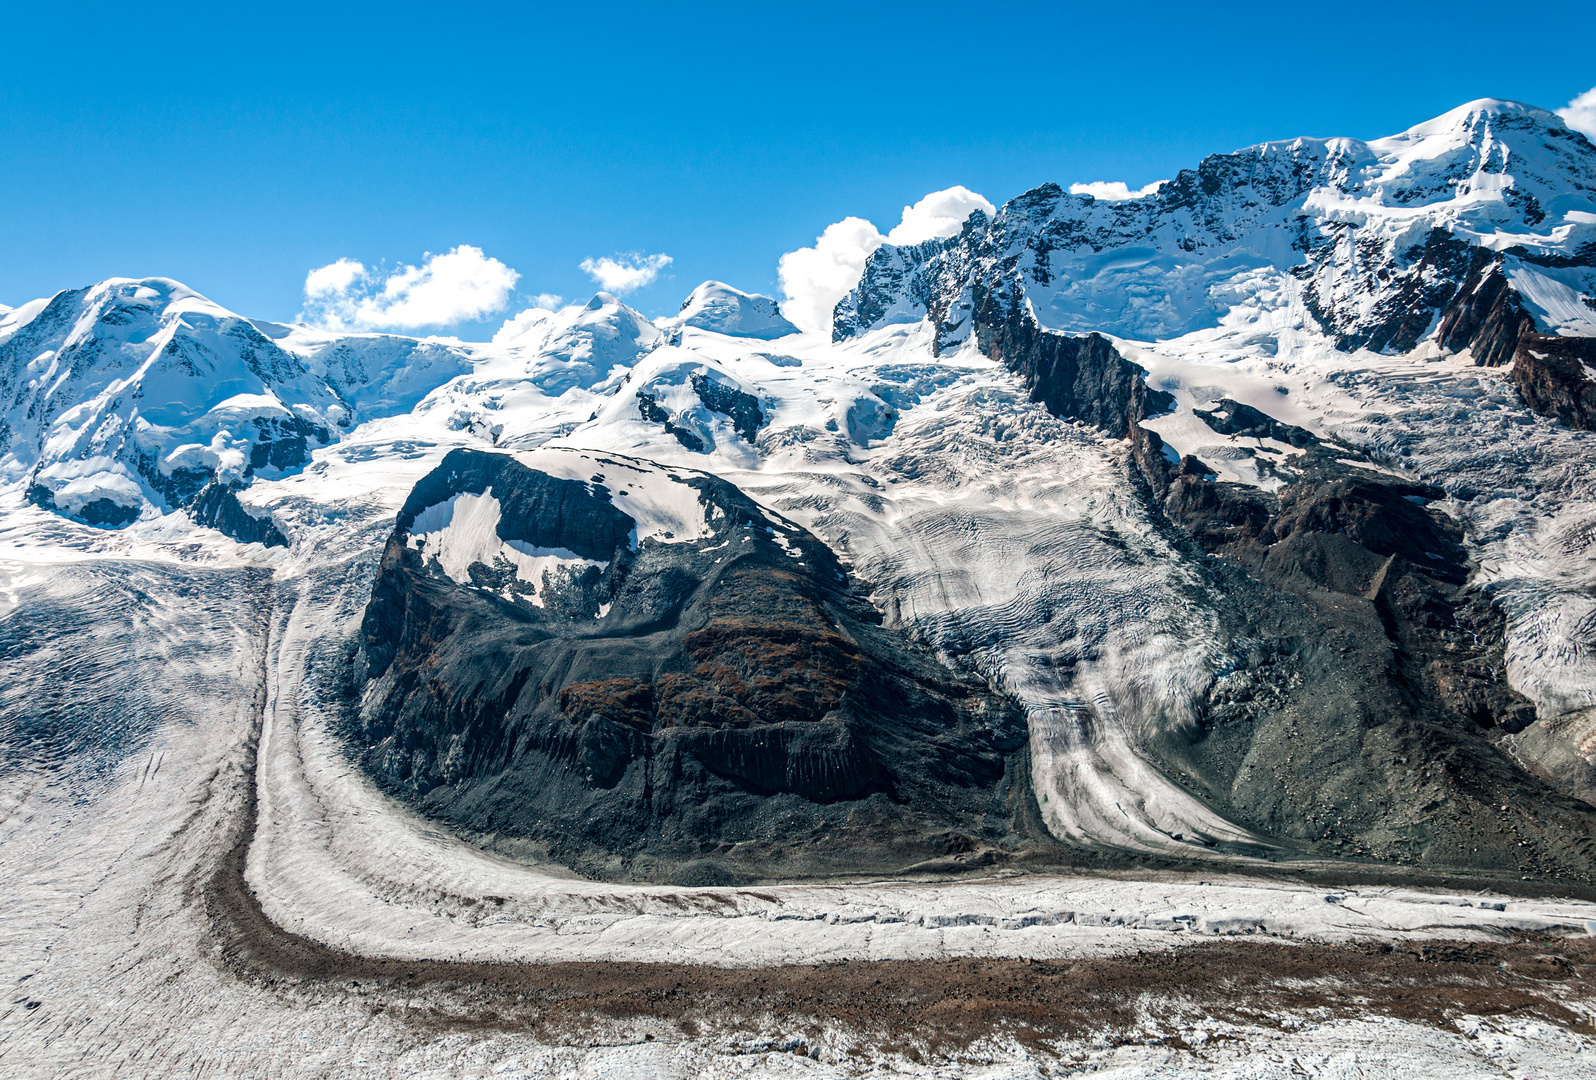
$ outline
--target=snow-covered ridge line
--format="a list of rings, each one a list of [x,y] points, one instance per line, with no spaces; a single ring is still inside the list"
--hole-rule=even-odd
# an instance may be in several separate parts
[[[1236,308],[1252,307],[1277,328],[1323,328],[1345,349],[1407,352],[1433,334],[1435,317],[1476,265],[1474,254],[1498,261],[1541,328],[1549,333],[1596,334],[1596,315],[1579,297],[1596,295],[1596,147],[1552,112],[1490,99],[1473,102],[1394,137],[1366,143],[1348,139],[1295,139],[1211,156],[1142,199],[1107,202],[1045,184],[1010,201],[991,219],[974,213],[960,236],[906,248],[882,247],[872,256],[859,287],[837,306],[834,334],[842,339],[891,322],[929,317],[938,327],[940,347],[953,348],[970,335],[978,308],[995,292],[1023,299],[1042,326],[1072,333],[1101,332],[1148,342],[1215,328]]]
[[[479,344],[375,334],[339,334],[243,319],[171,280],[118,278],[9,311],[0,320],[0,485],[21,490],[36,504],[90,524],[116,528],[184,508],[199,523],[228,531],[243,541],[259,540],[233,496],[256,479],[289,476],[308,466],[316,449],[332,446],[360,426],[403,415],[450,430],[472,429],[482,437],[515,436],[493,413],[548,414],[562,398],[573,413],[617,381],[662,335],[649,321],[608,295],[548,316],[505,343]],[[458,407],[461,391],[476,399],[473,411]]]

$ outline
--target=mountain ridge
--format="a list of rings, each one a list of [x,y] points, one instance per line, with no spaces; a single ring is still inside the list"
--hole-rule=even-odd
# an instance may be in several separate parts
[[[1096,331],[1139,340],[1160,340],[1218,328],[1227,314],[1249,303],[1293,326],[1328,332],[1343,350],[1410,351],[1433,332],[1435,319],[1478,265],[1477,252],[1494,252],[1496,265],[1546,332],[1596,335],[1596,312],[1576,299],[1596,292],[1596,146],[1550,111],[1485,98],[1384,140],[1279,140],[1212,156],[1140,199],[1105,201],[1045,184],[1010,200],[991,221],[974,214],[958,236],[904,248],[883,245],[870,257],[860,284],[836,306],[834,339],[854,337],[896,319],[930,318],[938,327],[938,349],[957,347],[967,336],[977,288],[1014,308],[1026,304],[1041,327],[1075,333]],[[1534,231],[1555,213],[1549,232]]]

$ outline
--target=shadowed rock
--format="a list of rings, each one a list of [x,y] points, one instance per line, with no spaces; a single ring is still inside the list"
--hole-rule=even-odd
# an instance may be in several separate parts
[[[1223,815],[1299,850],[1366,855],[1408,864],[1552,872],[1573,881],[1596,879],[1596,821],[1569,785],[1528,773],[1501,747],[1535,720],[1534,705],[1507,685],[1502,616],[1485,593],[1466,587],[1470,569],[1459,526],[1430,506],[1444,491],[1357,464],[1354,453],[1234,400],[1196,414],[1219,434],[1275,440],[1303,450],[1276,470],[1285,483],[1275,491],[1223,481],[1200,459],[1173,454],[1157,433],[1140,425],[1157,399],[1120,381],[1130,365],[1101,337],[1071,339],[1034,328],[1016,333],[1011,324],[1031,316],[1000,313],[995,323],[975,325],[979,340],[1029,343],[1025,352],[996,354],[1030,382],[1033,396],[1055,412],[1130,438],[1132,458],[1162,513],[1205,553],[1206,596],[1230,639],[1240,644],[1238,666],[1215,676],[1192,728],[1149,736],[1142,751]],[[1534,362],[1550,370],[1573,370],[1584,339],[1556,338]],[[1083,384],[1081,371],[1102,389],[1087,403],[1067,388]],[[1510,834],[1499,828],[1504,803],[1516,815]],[[1541,338],[1527,333],[1516,341],[1520,356]],[[1036,362],[1038,350],[1076,365]],[[1515,359],[1516,377],[1536,369]],[[1568,393],[1555,381],[1546,396]]]

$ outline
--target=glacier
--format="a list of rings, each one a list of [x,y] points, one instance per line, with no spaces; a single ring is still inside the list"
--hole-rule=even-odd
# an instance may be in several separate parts
[[[967,220],[957,236],[877,249],[826,331],[799,331],[770,299],[707,281],[671,317],[651,320],[612,295],[529,317],[490,343],[331,331],[243,318],[169,279],[115,279],[0,311],[0,896],[3,972],[17,987],[0,1056],[23,1074],[338,1073],[337,1044],[392,1072],[469,1070],[471,1055],[521,1061],[521,1070],[689,1075],[709,1067],[776,1074],[782,1053],[687,1037],[664,1058],[623,1025],[583,1052],[550,1049],[529,1031],[490,1031],[443,1050],[353,975],[281,985],[245,939],[402,964],[680,963],[737,969],[869,960],[1082,959],[1215,942],[1462,944],[1589,933],[1596,772],[1595,455],[1596,147],[1549,111],[1482,99],[1385,140],[1295,139],[1213,156],[1140,198],[1107,200],[1046,184]],[[833,558],[893,633],[1024,716],[1024,781],[1054,861],[1034,866],[952,857],[937,868],[718,885],[670,884],[628,870],[576,875],[533,836],[486,835],[386,788],[350,737],[350,663],[395,524],[418,485],[459,451],[511,457],[527,470],[592,488],[636,526],[619,551],[718,543],[722,526],[694,477],[726,483],[760,507],[772,560]],[[544,608],[565,579],[613,572],[595,553],[504,538],[501,497],[456,492],[417,515],[406,542],[461,591],[496,592],[477,569],[503,561],[529,588],[497,588],[494,604]],[[1506,1059],[1589,1070],[1592,1044],[1557,1027],[1465,1017],[1466,1037],[1393,1020],[1332,1018],[1296,1038],[1330,1056],[1349,1043],[1375,1076]],[[1358,526],[1285,531],[1315,486],[1396,499],[1429,549],[1348,547]],[[1459,734],[1335,713],[1405,671],[1404,652],[1473,710]],[[1095,1060],[1152,1076],[1179,1067],[1142,1050],[1094,1048]],[[1033,1069],[1039,1058],[1018,1044],[990,1050],[990,1068]],[[582,618],[602,625],[616,596],[583,593]],[[1438,625],[1413,620],[1398,588],[1414,592]]]

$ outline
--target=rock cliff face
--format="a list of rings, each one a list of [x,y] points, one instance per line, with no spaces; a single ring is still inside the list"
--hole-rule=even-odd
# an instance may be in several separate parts
[[[456,451],[415,488],[388,543],[364,623],[365,688],[357,729],[368,769],[431,813],[508,850],[540,850],[585,872],[608,877],[711,881],[988,865],[1026,846],[1024,720],[1010,703],[886,628],[827,547],[799,527],[768,514],[726,482],[614,457],[544,452],[529,465],[511,455]],[[643,499],[675,504],[686,524],[665,535],[621,509]]]
[[[1537,719],[1534,706],[1506,682],[1503,615],[1484,593],[1465,587],[1471,571],[1458,526],[1427,506],[1446,497],[1440,487],[1404,480],[1352,459],[1349,451],[1230,399],[1198,414],[1216,434],[1286,445],[1299,451],[1280,467],[1275,491],[1223,481],[1200,459],[1172,453],[1157,433],[1138,423],[1149,415],[1145,398],[1120,395],[1122,415],[1076,414],[1107,432],[1129,434],[1134,464],[1162,514],[1210,556],[1228,631],[1255,644],[1250,662],[1214,682],[1193,729],[1165,734],[1150,751],[1227,817],[1298,843],[1395,859],[1514,865],[1548,860],[1569,876],[1587,878],[1596,848],[1596,820],[1571,792],[1520,770],[1503,745]],[[1495,825],[1503,802],[1528,813],[1535,834],[1504,837]],[[1071,342],[1077,351],[1110,354],[1100,365],[1129,364],[1096,336]],[[1023,368],[1040,401],[1069,401],[1046,393],[1046,374]]]
[[[1078,338],[1041,328],[1013,292],[988,290],[972,287],[974,332],[982,352],[1012,369],[1032,388],[1033,399],[1043,403],[1053,414],[1083,420],[1114,438],[1127,438],[1135,421],[1167,411],[1174,404],[1171,395],[1148,387],[1139,368],[1124,359],[1106,339],[1095,333]]]
[[[1513,380],[1526,404],[1537,412],[1557,419],[1570,427],[1585,430],[1596,428],[1596,338],[1539,334],[1526,331],[1518,338],[1513,356]]]
[[[1512,289],[1500,260],[1484,250],[1477,250],[1473,257],[1473,266],[1438,323],[1436,337],[1438,344],[1452,353],[1470,349],[1475,362],[1482,366],[1495,367],[1512,362],[1520,335],[1535,329],[1534,319],[1525,309],[1516,291]]]
[[[1596,426],[1596,383],[1591,376],[1596,363],[1596,337],[1574,334],[1540,334],[1537,321],[1508,281],[1503,258],[1480,250],[1474,257],[1475,266],[1438,322],[1436,337],[1439,344],[1454,351],[1469,349],[1476,363],[1485,366],[1512,365],[1512,380],[1526,406],[1575,429],[1589,430]]]

